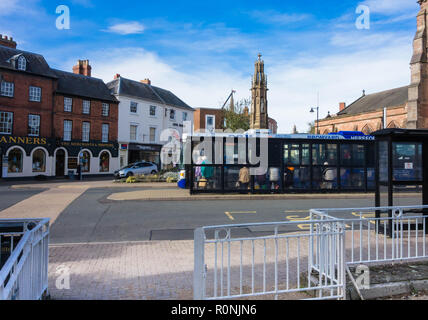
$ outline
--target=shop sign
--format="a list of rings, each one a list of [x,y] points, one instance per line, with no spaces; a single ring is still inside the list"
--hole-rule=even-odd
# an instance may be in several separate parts
[[[0,144],[11,144],[32,145],[45,145],[47,144],[47,140],[46,138],[32,137],[23,137],[5,136],[1,136],[0,139]]]
[[[62,146],[67,147],[77,147],[88,148],[92,147],[105,148],[114,148],[114,145],[111,143],[85,142],[70,142],[62,141],[61,144]]]

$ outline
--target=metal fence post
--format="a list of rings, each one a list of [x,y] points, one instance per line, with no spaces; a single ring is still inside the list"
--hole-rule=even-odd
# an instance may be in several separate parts
[[[205,234],[203,228],[197,228],[194,233],[194,277],[193,282],[194,296],[194,300],[205,300],[205,281],[206,277],[205,268],[204,256],[205,238]]]

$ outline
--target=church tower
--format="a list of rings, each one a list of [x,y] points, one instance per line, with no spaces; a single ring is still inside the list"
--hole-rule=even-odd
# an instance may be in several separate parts
[[[264,72],[264,61],[261,59],[262,55],[258,54],[258,59],[255,64],[255,73],[252,82],[252,101],[250,121],[250,129],[268,129],[268,120],[267,85],[267,78]]]
[[[408,94],[409,95],[407,121],[407,128],[414,129],[428,128],[428,45],[427,41],[428,25],[428,0],[419,0],[418,2],[421,7],[417,17],[417,31],[413,43],[413,56],[410,64],[411,66],[411,82]]]

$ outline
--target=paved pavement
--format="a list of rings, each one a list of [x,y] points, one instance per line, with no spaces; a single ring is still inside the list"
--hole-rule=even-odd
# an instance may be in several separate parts
[[[12,190],[8,187],[0,186],[0,211],[1,211],[10,207],[26,199],[46,190],[46,189],[41,188],[37,189],[30,189]]]
[[[358,207],[372,205],[373,201],[370,197],[353,199],[340,199],[340,195],[333,199],[301,199],[250,201],[235,200],[185,201],[115,201],[107,199],[112,194],[130,191],[109,182],[90,182],[82,184],[78,183],[37,184],[29,188],[51,187],[45,191],[38,189],[31,190],[34,194],[19,186],[14,191],[27,192],[20,202],[16,203],[0,212],[0,217],[48,217],[52,218],[49,276],[49,286],[53,299],[192,299],[193,253],[193,229],[200,226],[271,221],[291,221],[307,217],[308,208],[319,207]],[[57,268],[62,266],[69,268],[71,275],[70,290],[58,290],[55,285],[58,278]],[[162,188],[157,185],[148,185],[147,188],[138,188],[133,191],[161,190],[165,193],[171,190],[169,186]],[[213,253],[212,248],[207,251],[207,263],[212,264]],[[260,260],[257,260],[258,270],[256,274],[260,276]],[[248,230],[249,234],[257,234],[257,231]],[[4,199],[0,200],[0,207]]]

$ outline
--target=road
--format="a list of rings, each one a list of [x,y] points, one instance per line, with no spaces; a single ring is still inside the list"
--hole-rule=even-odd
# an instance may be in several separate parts
[[[119,242],[124,241],[169,240],[186,240],[193,239],[193,233],[194,229],[202,226],[251,223],[285,221],[308,217],[308,209],[324,207],[360,207],[371,206],[375,203],[371,196],[366,199],[286,200],[265,201],[261,200],[247,201],[125,201],[114,202],[106,199],[111,193],[124,191],[111,189],[90,189],[68,207],[58,218],[52,227],[51,234],[51,243]]]
[[[52,225],[51,229],[50,242],[54,244],[112,242],[163,240],[192,240],[194,229],[204,226],[304,220],[308,216],[310,208],[341,208],[374,206],[373,194],[363,199],[341,199],[339,194],[336,200],[331,198],[326,199],[272,200],[254,200],[250,201],[234,200],[192,201],[111,201],[106,198],[113,193],[127,191],[122,188],[94,188],[86,191],[63,211]],[[4,209],[38,193],[44,190],[11,190],[5,187],[0,187],[0,209]],[[345,216],[338,213],[338,217],[355,218],[349,213]],[[412,200],[407,199],[400,204],[412,204]],[[248,233],[253,235],[261,233],[250,229]]]
[[[10,207],[30,197],[42,192],[46,190],[47,189],[21,189],[13,190],[11,189],[7,186],[0,186],[0,211],[1,211]]]

